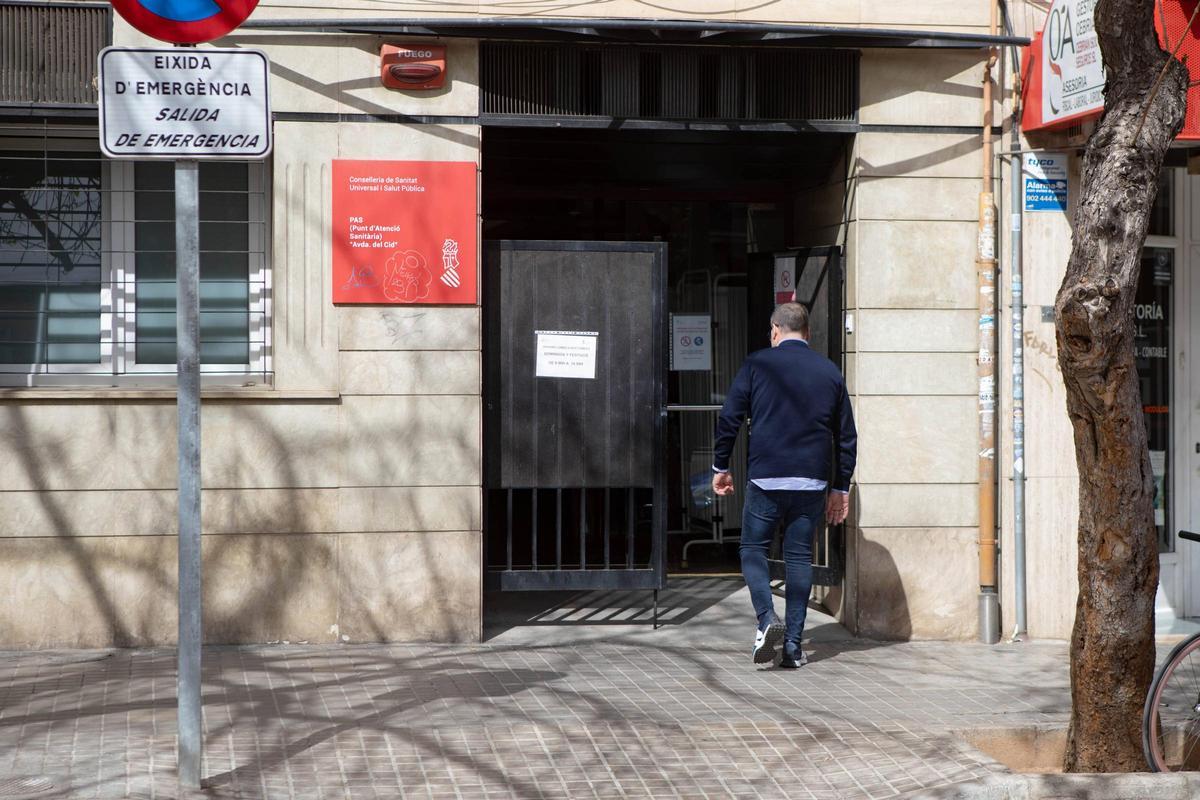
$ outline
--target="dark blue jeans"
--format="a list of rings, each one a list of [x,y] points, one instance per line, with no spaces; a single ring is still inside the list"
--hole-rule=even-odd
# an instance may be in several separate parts
[[[782,523],[784,529],[783,550],[785,565],[786,639],[798,644],[802,636],[812,584],[812,541],[824,511],[825,492],[819,491],[768,491],[748,482],[743,512],[743,524],[740,543],[740,555],[743,575],[749,588],[752,602],[761,627],[774,609],[768,566],[768,554],[777,525]]]

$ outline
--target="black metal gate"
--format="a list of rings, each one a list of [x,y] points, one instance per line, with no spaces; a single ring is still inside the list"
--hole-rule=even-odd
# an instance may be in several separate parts
[[[841,248],[834,246],[825,246],[762,254],[752,257],[749,294],[750,351],[770,346],[769,319],[775,305],[790,288],[796,299],[807,307],[810,313],[810,347],[828,357],[845,371],[842,337],[844,318]],[[831,586],[840,584],[843,576],[845,559],[844,525],[830,526],[823,524],[813,539],[813,577],[815,585]],[[769,563],[772,579],[784,580],[783,560],[772,559]],[[837,453],[835,449],[834,472]]]
[[[665,587],[664,440],[665,327],[663,301],[666,244],[558,241],[494,241],[485,244],[484,296],[485,422],[485,528],[488,588],[508,591],[551,589],[659,589]]]

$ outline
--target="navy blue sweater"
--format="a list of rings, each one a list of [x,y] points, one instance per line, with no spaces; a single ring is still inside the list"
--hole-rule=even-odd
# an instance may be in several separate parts
[[[848,491],[856,460],[857,433],[844,379],[836,366],[801,340],[785,339],[777,347],[756,351],[746,358],[735,379],[717,421],[714,454],[714,468],[726,471],[737,434],[748,413],[751,420],[748,479],[799,477],[828,480],[832,488]],[[836,475],[831,463],[836,460]]]

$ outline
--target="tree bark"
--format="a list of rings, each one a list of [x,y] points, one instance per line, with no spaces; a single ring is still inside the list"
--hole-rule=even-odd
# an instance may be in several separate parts
[[[1055,308],[1058,357],[1065,383],[1079,472],[1078,574],[1079,592],[1070,653],[1072,711],[1064,767],[1066,771],[1138,771],[1146,768],[1140,741],[1140,718],[1154,667],[1154,600],[1158,579],[1158,555],[1152,505],[1153,482],[1134,356],[1134,300],[1148,223],[1166,150],[1182,125],[1189,78],[1185,67],[1160,48],[1154,26],[1155,0],[1098,0],[1094,21],[1106,69],[1105,111],[1085,150],[1080,204],[1073,220],[1073,248]]]

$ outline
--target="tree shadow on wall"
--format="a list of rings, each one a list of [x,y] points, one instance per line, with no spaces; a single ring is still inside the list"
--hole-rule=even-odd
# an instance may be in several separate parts
[[[437,538],[448,512],[436,503],[418,501],[420,493],[387,485],[411,481],[429,454],[406,455],[406,443],[432,436],[418,430],[423,413],[386,421],[359,437],[373,446],[356,464],[342,457],[342,410],[329,403],[291,403],[282,416],[261,405],[204,403],[205,437],[220,435],[220,446],[206,449],[204,506],[203,569],[206,642],[337,641],[344,636],[360,641],[387,641],[393,637],[461,640],[477,637],[478,597],[461,574],[472,566],[455,564]],[[5,489],[14,491],[0,564],[16,581],[22,601],[0,617],[0,638],[10,646],[135,647],[175,642],[177,594],[175,476],[175,407],[159,401],[128,404],[5,404],[0,411],[0,428],[10,456]],[[384,503],[387,513],[348,515],[366,523],[342,534],[341,486],[359,487],[352,503]],[[478,444],[466,433],[450,435],[438,430],[440,452],[457,462],[477,458]],[[455,536],[470,538],[478,513],[464,506],[449,515],[464,520]],[[325,424],[306,430],[304,409],[327,405]],[[27,611],[36,606],[60,621],[49,626],[31,618]],[[469,492],[450,493],[451,502],[469,505]],[[410,618],[422,620],[410,630]]]

